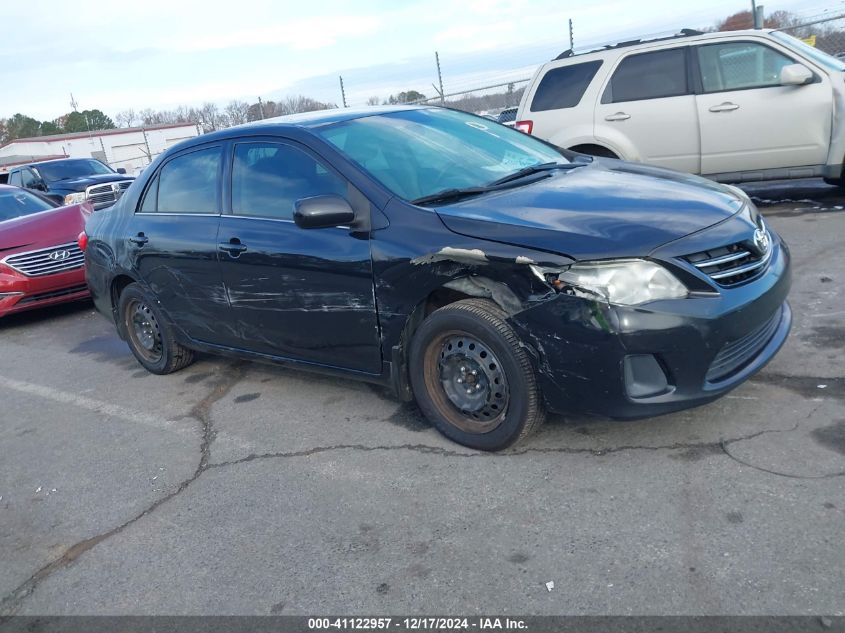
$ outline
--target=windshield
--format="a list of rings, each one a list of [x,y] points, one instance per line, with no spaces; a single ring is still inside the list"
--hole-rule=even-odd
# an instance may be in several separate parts
[[[820,65],[831,71],[845,71],[845,63],[842,61],[792,36],[782,32],[775,31],[771,34],[782,43],[797,52],[809,58]]]
[[[12,189],[4,189],[0,190],[0,222],[9,220],[33,214],[52,209],[54,205],[39,197],[25,190],[16,188]]]
[[[99,161],[92,159],[73,159],[39,164],[34,166],[45,181],[52,182],[94,175],[115,173],[108,167]]]
[[[321,135],[395,194],[406,200],[414,200],[451,188],[483,187],[527,167],[555,162],[564,164],[569,163],[560,152],[536,139],[510,128],[463,113],[442,109],[420,109],[370,116],[338,123],[319,129]]]

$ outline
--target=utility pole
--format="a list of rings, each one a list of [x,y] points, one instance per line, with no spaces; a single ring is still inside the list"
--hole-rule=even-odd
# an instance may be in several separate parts
[[[146,149],[146,153],[148,160],[148,164],[151,164],[152,158],[150,147],[146,130],[144,125],[142,128],[142,132]],[[199,135],[199,126],[197,123],[197,130]]]
[[[342,98],[343,107],[346,108],[348,107],[347,103],[346,98],[343,80],[342,76],[339,76],[340,87]]]
[[[260,96],[258,97],[259,113],[262,120],[265,118],[263,106],[263,102]]]
[[[754,25],[755,29],[760,29],[764,28],[764,5],[758,5],[755,10],[754,19]]]
[[[568,28],[569,33],[569,37],[570,49],[574,54],[574,38],[573,25],[573,21],[571,18],[568,20],[569,30]]]
[[[436,50],[435,55],[439,86],[439,91],[441,106],[445,106],[445,98],[443,85],[441,68],[439,58],[439,54]]]
[[[84,119],[86,123],[86,127],[89,135],[89,139],[92,145],[94,144],[90,123],[88,119],[87,115],[83,114]],[[71,92],[70,94],[71,99],[70,104],[75,112],[78,112],[78,103]]]

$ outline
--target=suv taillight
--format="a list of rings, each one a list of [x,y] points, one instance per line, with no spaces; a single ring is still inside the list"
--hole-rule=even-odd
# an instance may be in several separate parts
[[[533,121],[529,120],[523,120],[521,121],[517,121],[514,126],[517,130],[530,135],[533,129]]]

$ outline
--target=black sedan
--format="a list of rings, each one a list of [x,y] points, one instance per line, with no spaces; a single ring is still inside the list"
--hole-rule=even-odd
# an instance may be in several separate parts
[[[112,321],[140,363],[152,373],[167,374],[188,365],[195,350],[282,363],[390,385],[401,399],[415,399],[431,423],[453,440],[478,449],[497,450],[513,444],[539,425],[546,410],[590,412],[624,418],[650,416],[705,403],[736,387],[772,358],[784,342],[790,329],[788,248],[739,189],[662,169],[569,153],[486,119],[438,108],[388,107],[318,112],[269,120],[191,139],[161,155],[110,212],[93,215],[87,225],[86,275],[97,308]]]

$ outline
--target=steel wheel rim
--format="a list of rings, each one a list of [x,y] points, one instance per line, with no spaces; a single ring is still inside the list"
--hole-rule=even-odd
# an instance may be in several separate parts
[[[425,361],[426,385],[437,407],[450,423],[465,432],[477,434],[490,432],[501,424],[507,412],[509,403],[509,385],[499,359],[489,346],[467,332],[451,331],[439,336],[428,345]]]
[[[154,313],[143,301],[133,300],[127,305],[125,325],[134,349],[148,362],[156,362],[161,359],[163,352],[160,327]]]

